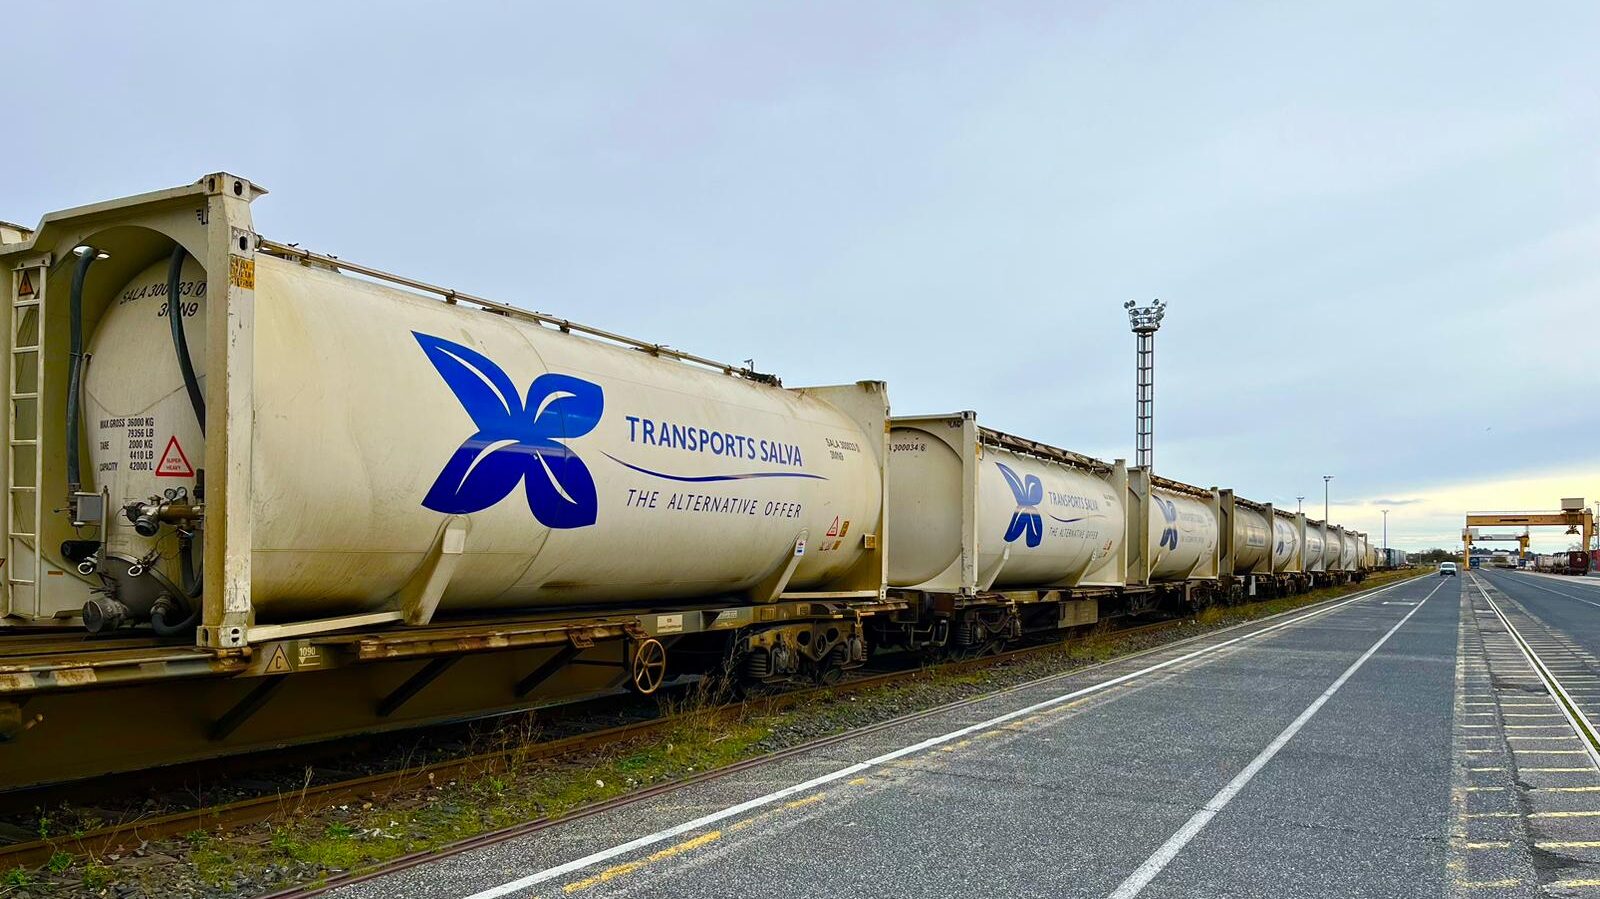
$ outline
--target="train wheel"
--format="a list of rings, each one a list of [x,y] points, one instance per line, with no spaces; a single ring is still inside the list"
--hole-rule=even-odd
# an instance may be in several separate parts
[[[657,691],[664,681],[666,669],[666,650],[658,639],[648,638],[636,644],[630,668],[632,689],[641,694],[648,695]]]
[[[849,661],[849,651],[847,646],[841,644],[834,647],[817,664],[814,674],[815,683],[829,686],[834,685],[843,680],[845,670],[844,665]]]

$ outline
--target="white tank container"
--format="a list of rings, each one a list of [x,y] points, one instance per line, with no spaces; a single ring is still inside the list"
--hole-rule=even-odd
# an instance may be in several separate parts
[[[1148,520],[1151,562],[1149,579],[1153,582],[1185,580],[1192,576],[1210,574],[1210,570],[1202,571],[1215,556],[1219,539],[1219,529],[1217,517],[1209,505],[1191,496],[1158,488],[1152,491]]]
[[[1273,572],[1298,571],[1296,561],[1299,557],[1299,539],[1294,520],[1276,515],[1274,515],[1273,528],[1274,537],[1273,548]]]
[[[1111,483],[1094,473],[1062,462],[1014,452],[985,441],[970,414],[895,419],[890,435],[888,485],[890,586],[937,592],[1001,591],[1121,582],[1120,550],[1125,534],[1124,504]],[[963,575],[964,545],[975,537],[971,564]],[[971,537],[964,537],[965,522],[974,528]],[[975,489],[964,489],[969,476]]]
[[[1360,559],[1360,543],[1359,538],[1354,532],[1346,531],[1342,533],[1342,549],[1340,563],[1342,569],[1348,571],[1355,571],[1360,567],[1358,563]]]
[[[1303,559],[1304,563],[1303,570],[1307,572],[1321,572],[1326,570],[1325,563],[1324,544],[1321,526],[1307,523],[1304,529]]]
[[[1233,519],[1233,539],[1235,572],[1249,572],[1266,561],[1272,551],[1272,536],[1264,514],[1242,505],[1235,505]]]
[[[468,521],[465,550],[439,606],[445,610],[493,609],[741,594],[801,554],[787,590],[826,590],[857,563],[880,528],[882,419],[874,428],[818,394],[879,389],[875,385],[790,391],[263,255],[257,259],[253,466],[255,491],[251,594],[260,621],[354,613],[382,608],[416,573],[449,520]],[[113,509],[174,486],[193,488],[205,447],[178,373],[165,316],[165,261],[131,280],[92,333],[85,396],[95,487],[110,491]],[[205,375],[204,279],[193,261],[185,274],[186,329],[199,373]],[[171,536],[143,539],[124,524],[111,534],[114,549],[138,557]]]
[[[1324,543],[1323,548],[1323,570],[1331,572],[1341,570],[1340,562],[1342,551],[1342,539],[1337,528],[1330,526],[1323,532]]]

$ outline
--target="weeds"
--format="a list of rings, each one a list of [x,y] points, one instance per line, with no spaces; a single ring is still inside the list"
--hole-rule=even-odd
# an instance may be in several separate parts
[[[850,693],[827,696],[791,707],[758,698],[730,704],[726,684],[711,684],[660,700],[662,715],[675,718],[668,732],[635,742],[530,764],[530,755],[517,751],[537,744],[543,735],[532,713],[486,737],[488,742],[508,752],[505,762],[480,774],[392,794],[359,807],[306,808],[303,794],[311,782],[311,772],[277,824],[221,838],[203,831],[190,832],[181,845],[161,850],[177,856],[202,881],[221,890],[243,883],[260,890],[285,882],[318,882],[331,872],[354,870],[526,821],[563,816],[595,802],[731,764],[809,739],[1110,659],[1142,647],[1138,638],[1102,626],[1053,650],[987,668],[957,672],[930,669],[911,680]],[[1173,637],[1279,613],[1355,591],[1385,585],[1409,574],[1403,572],[1374,575],[1364,584],[1199,611]],[[97,893],[124,877],[143,879],[146,873],[128,873],[92,862],[83,869],[82,886]],[[2,876],[0,886],[23,887],[35,883],[34,873],[18,867]],[[63,852],[53,857],[45,868],[58,875],[70,867],[73,857]],[[40,831],[49,831],[49,818],[41,815]]]

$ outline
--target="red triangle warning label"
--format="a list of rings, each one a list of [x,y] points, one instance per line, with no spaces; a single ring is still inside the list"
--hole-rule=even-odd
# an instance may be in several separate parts
[[[193,477],[195,472],[177,439],[174,435],[169,441],[154,474],[159,477]]]
[[[825,536],[830,537],[838,536],[840,532],[840,519],[837,515],[833,520],[831,528],[826,532]]]
[[[20,276],[18,288],[18,298],[32,297],[36,293],[29,270],[23,270]]]

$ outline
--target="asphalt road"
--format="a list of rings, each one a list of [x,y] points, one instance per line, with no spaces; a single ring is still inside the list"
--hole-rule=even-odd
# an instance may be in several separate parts
[[[1591,653],[1600,655],[1600,577],[1578,577],[1535,574],[1517,571],[1497,570],[1479,570],[1478,575],[1504,592],[1542,623],[1560,632]]]
[[[1583,856],[1557,856],[1539,843],[1600,843],[1600,814],[1528,819],[1528,810],[1600,811],[1600,772],[1550,741],[1529,741],[1548,714],[1508,636],[1460,579],[1426,576],[1353,601],[1212,636],[1202,641],[1050,681],[885,731],[335,891],[340,899],[396,896],[920,897],[1398,897],[1551,895],[1586,890]],[[1528,782],[1597,786],[1597,791],[1544,792],[1559,805],[1529,805]]]

